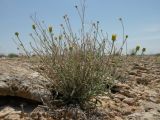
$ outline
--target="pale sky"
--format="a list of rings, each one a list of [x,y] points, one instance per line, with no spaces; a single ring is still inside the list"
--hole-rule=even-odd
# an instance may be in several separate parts
[[[86,7],[86,23],[90,23],[92,21],[100,21],[102,27],[104,31],[108,32],[110,36],[115,32],[118,36],[119,40],[121,40],[121,36],[122,30],[120,22],[119,23],[118,18],[123,18],[125,27],[125,33],[129,35],[128,44],[129,49],[135,48],[136,44],[146,48],[148,54],[155,53],[160,53],[160,0],[87,0]],[[35,13],[36,13],[40,20],[44,21],[49,25],[53,25],[55,29],[59,29],[59,25],[64,22],[62,16],[67,13],[70,18],[72,23],[72,27],[77,31],[80,24],[80,20],[74,7],[78,2],[80,0],[0,0],[0,53],[6,53],[17,52],[16,47],[12,39],[13,36],[14,38],[14,34],[17,30],[20,34],[22,40],[27,46],[30,40],[29,33],[33,32],[31,26],[33,21],[29,17]]]

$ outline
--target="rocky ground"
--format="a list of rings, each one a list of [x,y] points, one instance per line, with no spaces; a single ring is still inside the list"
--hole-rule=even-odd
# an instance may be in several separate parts
[[[160,57],[152,56],[145,56],[145,57],[129,58],[129,63],[126,64],[127,72],[128,75],[126,80],[117,84],[108,96],[99,96],[102,104],[98,106],[97,110],[91,112],[91,116],[87,119],[100,120],[160,120]],[[47,80],[38,73],[32,70],[32,66],[24,60],[18,59],[0,59],[0,120],[56,120],[47,113],[45,106],[43,106],[43,100],[47,100],[51,93],[45,89],[51,83]],[[87,118],[84,112],[77,108],[69,107],[67,108],[63,107],[55,110],[52,114],[54,116],[58,119],[63,120],[63,114],[65,113],[68,118],[66,118],[67,120],[71,119],[77,119],[82,120]],[[77,114],[78,118],[74,118],[75,114]],[[79,111],[76,113],[72,111]],[[67,112],[63,112],[67,110]]]

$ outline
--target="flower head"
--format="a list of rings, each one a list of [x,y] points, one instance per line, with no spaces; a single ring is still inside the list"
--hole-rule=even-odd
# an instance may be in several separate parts
[[[113,33],[112,38],[113,43],[116,39],[117,35],[115,34],[114,35]]]
[[[96,26],[96,24],[94,23],[91,25]]]

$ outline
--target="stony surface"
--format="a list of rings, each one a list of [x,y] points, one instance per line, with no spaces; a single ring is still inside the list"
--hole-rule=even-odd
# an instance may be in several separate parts
[[[128,78],[126,82],[118,84],[117,86],[118,90],[115,94],[111,94],[111,97],[107,97],[102,99],[103,103],[103,107],[107,112],[108,116],[109,114],[113,120],[160,120],[160,57],[146,57],[142,58],[133,58],[129,61],[131,61],[127,67],[128,69],[128,74],[129,72]]]
[[[23,61],[23,62],[18,59],[9,59],[7,60],[0,60],[0,96],[8,96],[6,95],[12,96],[16,96],[34,100],[37,101],[41,101],[41,98],[45,99],[50,93],[50,92],[45,89],[46,87],[49,83],[50,82],[43,77],[39,75],[39,73],[34,71],[30,69],[31,67],[27,62]]]
[[[126,81],[120,82],[115,86],[116,92],[111,93],[110,95],[104,96],[99,96],[100,100],[101,100],[102,104],[100,104],[96,112],[93,112],[90,118],[94,120],[98,119],[99,120],[160,120],[160,57],[145,56],[147,57],[139,57],[129,58],[128,57],[129,61],[126,65],[128,75]],[[36,72],[30,69],[31,66],[27,62],[23,62],[19,60],[15,60],[0,60],[0,96],[4,96],[8,95],[13,96],[17,96],[37,101],[41,101],[41,97],[44,98],[51,94],[43,88],[46,87],[49,82],[41,76]],[[0,114],[0,119],[12,120],[16,119],[25,120],[29,119],[38,120],[51,120],[54,118],[49,117],[49,115],[44,111],[40,109],[36,108],[28,114],[22,112],[22,110],[17,110],[12,107],[2,107]],[[76,108],[69,108],[66,114],[68,117],[67,119],[71,118],[74,119],[75,113],[76,110],[79,116],[83,116],[81,119],[87,119],[84,113]],[[59,119],[61,119],[66,108],[62,108],[64,109],[60,109],[54,110],[58,112],[53,112],[54,116],[59,116]],[[102,117],[96,117],[98,116],[104,116]],[[77,118],[75,119],[79,119],[81,118]]]

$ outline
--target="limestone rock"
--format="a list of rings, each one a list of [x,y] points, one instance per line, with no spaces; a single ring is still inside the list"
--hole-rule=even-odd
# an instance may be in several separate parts
[[[17,62],[19,61],[12,61],[8,60],[2,61],[1,59],[0,64],[0,96],[16,96],[33,100],[41,102],[41,98],[43,99],[47,99],[47,98],[51,93],[46,89],[48,84],[50,84],[48,80],[47,80],[38,73],[29,68],[29,64],[19,63]]]

